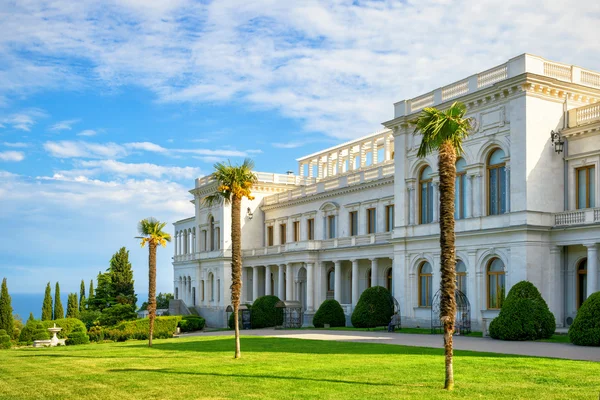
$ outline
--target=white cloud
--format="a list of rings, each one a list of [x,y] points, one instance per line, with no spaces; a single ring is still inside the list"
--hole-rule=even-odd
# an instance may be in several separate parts
[[[114,143],[99,144],[79,141],[57,141],[55,142],[49,141],[44,144],[44,148],[52,157],[61,158],[117,158],[124,157],[127,153],[126,149],[122,146]]]
[[[4,126],[8,125],[15,129],[24,131],[29,132],[36,123],[38,119],[43,118],[47,116],[46,112],[38,108],[30,108],[10,115],[1,119],[0,120]]]
[[[51,131],[58,132],[66,130],[72,130],[72,126],[80,121],[79,119],[69,119],[71,120],[66,120],[60,121],[50,126],[49,130]]]
[[[126,143],[125,146],[126,147],[131,149],[147,151],[147,152],[166,153],[169,151],[161,146],[150,142],[135,142],[133,143]]]
[[[600,65],[600,53],[596,37],[600,2],[586,2],[584,7],[566,7],[564,2],[556,0],[493,0],[477,3],[462,1],[454,2],[451,9],[460,10],[459,23],[449,23],[448,3],[433,0],[399,2],[394,0],[354,2],[322,1],[283,2],[259,0],[242,4],[233,0],[222,0],[209,3],[180,0],[171,2],[76,2],[57,0],[50,8],[43,2],[14,2],[4,8],[9,17],[0,26],[0,45],[6,65],[0,72],[0,96],[23,94],[67,84],[68,88],[84,84],[107,88],[138,85],[153,91],[161,101],[184,102],[230,101],[261,109],[274,110],[303,122],[306,129],[341,138],[355,137],[378,129],[380,122],[391,118],[393,102],[412,97],[498,64],[524,51],[590,68]]]
[[[23,152],[15,151],[3,151],[5,152],[0,152],[0,161],[13,162],[18,162],[22,161],[25,157]]]
[[[20,142],[3,142],[3,145],[7,147],[18,148],[25,148],[29,147],[29,145],[28,143]]]
[[[289,149],[301,147],[308,143],[304,142],[297,142],[291,141],[293,142],[277,143],[272,143],[272,146],[276,148],[280,148]]]
[[[77,136],[84,136],[89,137],[94,136],[97,134],[97,130],[87,129],[78,133]]]
[[[201,172],[199,168],[191,167],[180,167],[164,166],[148,163],[125,163],[113,160],[100,160],[98,161],[83,161],[78,164],[82,167],[96,169],[96,171],[92,170],[91,173],[100,172],[104,172],[114,174],[120,176],[147,176],[155,178],[160,178],[167,177],[175,179],[194,179],[200,176]]]

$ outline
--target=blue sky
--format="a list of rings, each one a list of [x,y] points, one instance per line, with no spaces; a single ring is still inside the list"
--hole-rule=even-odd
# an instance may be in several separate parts
[[[106,269],[111,255],[123,245],[130,249],[138,292],[147,292],[146,254],[134,239],[137,221],[151,215],[170,223],[193,214],[188,192],[196,177],[209,173],[215,160],[254,158],[258,170],[280,172],[297,169],[295,158],[380,129],[382,121],[392,118],[392,104],[494,66],[524,52],[600,71],[600,46],[597,39],[600,16],[600,3],[584,2],[566,8],[561,1],[493,1],[481,2],[415,1],[304,1],[293,4],[276,0],[199,2],[180,0],[165,2],[130,0],[114,2],[12,1],[0,3],[0,224],[5,235],[0,244],[0,277],[7,276],[12,293],[42,292],[46,282],[60,280],[63,292],[76,291],[81,278],[87,281]],[[159,250],[158,291],[172,291],[171,248]]]

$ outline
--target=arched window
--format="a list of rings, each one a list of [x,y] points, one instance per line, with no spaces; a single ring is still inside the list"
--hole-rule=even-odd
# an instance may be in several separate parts
[[[466,275],[467,275],[466,266],[462,260],[457,260],[456,263],[456,288],[462,292],[466,295],[467,294]]]
[[[422,224],[431,223],[433,220],[433,188],[432,171],[431,167],[427,166],[421,170],[419,178],[419,223]]]
[[[587,257],[579,262],[577,270],[577,310],[587,298]]]
[[[386,273],[386,287],[391,294],[392,292],[392,268],[389,268]]]
[[[506,212],[506,176],[505,153],[500,149],[496,149],[489,156],[487,165],[488,175],[488,215],[498,215]]]
[[[369,288],[371,287],[372,279],[372,270],[373,269],[369,268],[367,274],[367,288]]]
[[[214,217],[211,216],[209,220],[210,244],[210,250],[213,251],[215,250],[215,234]]]
[[[489,262],[487,270],[488,290],[488,309],[497,309],[501,308],[505,293],[505,275],[503,262],[498,258],[494,258]]]
[[[432,268],[429,262],[423,262],[419,269],[419,307],[431,307],[432,291]]]
[[[335,288],[335,273],[334,269],[330,269],[328,272],[327,279],[327,287],[329,292],[333,292]]]
[[[466,217],[466,207],[467,203],[466,198],[466,161],[461,157],[456,163],[456,170],[455,193],[455,219],[462,219]]]

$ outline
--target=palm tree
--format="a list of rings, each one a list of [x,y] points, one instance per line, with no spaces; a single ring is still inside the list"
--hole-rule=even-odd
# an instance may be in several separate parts
[[[425,108],[413,123],[415,127],[414,134],[422,134],[422,139],[417,156],[423,158],[433,152],[438,151],[438,158],[440,199],[439,212],[441,257],[440,308],[440,317],[444,330],[445,368],[445,389],[452,390],[454,386],[453,367],[453,336],[456,308],[455,291],[456,287],[455,278],[456,274],[455,269],[456,260],[455,247],[455,202],[456,159],[463,153],[462,142],[469,134],[472,126],[470,118],[464,118],[466,107],[462,102],[455,102],[448,110],[442,111],[432,107]]]
[[[242,285],[241,276],[242,269],[241,248],[241,202],[243,197],[247,197],[250,201],[254,199],[251,193],[252,186],[258,181],[257,177],[252,171],[254,167],[253,161],[249,159],[245,159],[241,165],[233,166],[231,162],[225,163],[216,163],[214,166],[214,171],[211,176],[217,182],[218,186],[216,192],[204,198],[203,201],[207,206],[211,206],[225,202],[231,204],[231,228],[232,250],[232,273],[231,296],[234,317],[235,343],[235,353],[234,358],[241,358],[239,333],[238,310],[240,302]]]
[[[141,245],[142,249],[147,243],[149,248],[149,291],[148,295],[149,329],[149,348],[152,344],[154,325],[154,321],[156,314],[156,250],[159,245],[166,247],[167,242],[171,242],[171,235],[162,230],[168,223],[161,222],[152,217],[141,220],[138,224],[138,232],[141,236],[135,238],[141,239]]]

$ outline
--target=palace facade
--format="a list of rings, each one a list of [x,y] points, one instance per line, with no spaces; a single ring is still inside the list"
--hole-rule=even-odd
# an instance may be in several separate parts
[[[500,303],[513,284],[526,279],[537,285],[560,326],[569,326],[586,296],[599,290],[598,245],[600,238],[600,208],[596,208],[600,162],[600,73],[523,54],[495,67],[420,96],[394,104],[394,118],[385,122],[381,131],[299,158],[297,174],[257,173],[259,182],[254,189],[255,199],[242,202],[243,284],[242,302],[250,303],[259,296],[273,294],[282,299],[301,301],[305,324],[310,325],[315,311],[326,298],[337,299],[349,317],[363,290],[376,285],[387,287],[400,304],[403,326],[431,326],[431,303],[440,281],[437,157],[417,158],[420,140],[409,123],[426,106],[446,107],[456,100],[464,102],[476,124],[457,163],[456,210],[457,285],[468,296],[473,329],[484,329],[499,312]],[[216,189],[216,183],[206,177],[197,179],[191,192],[196,215],[175,223],[174,290],[177,299],[198,310],[211,326],[226,326],[226,308],[230,303],[231,265],[230,206],[205,207],[200,200]]]

